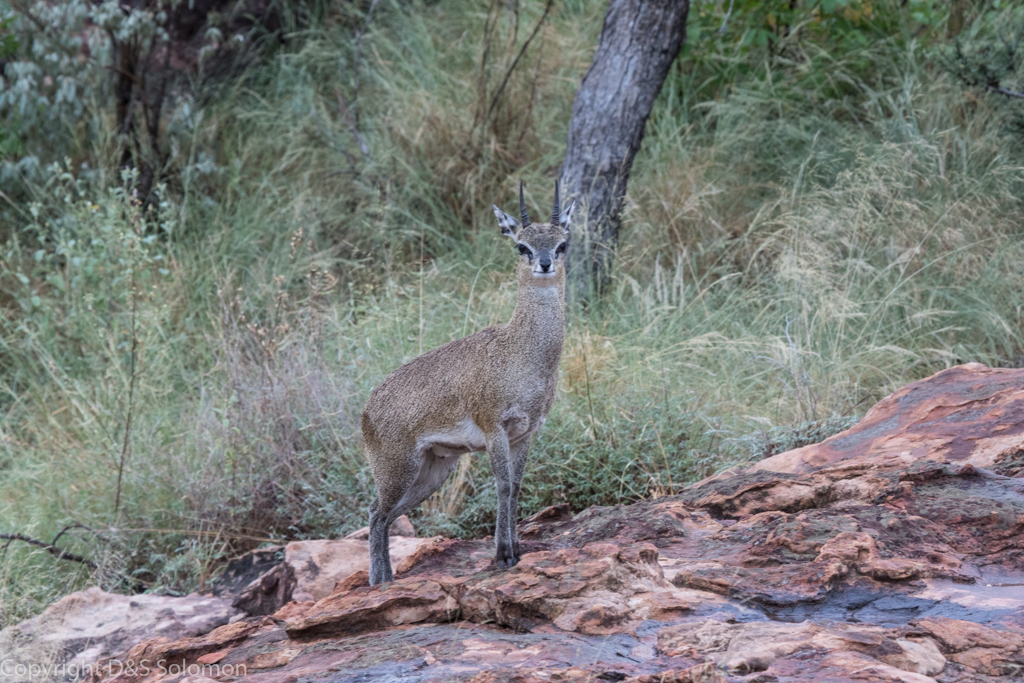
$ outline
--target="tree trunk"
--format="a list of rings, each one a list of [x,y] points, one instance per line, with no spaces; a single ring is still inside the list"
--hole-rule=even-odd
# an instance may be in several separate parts
[[[610,0],[593,62],[583,80],[574,102],[561,177],[566,196],[577,199],[578,208],[571,248],[569,276],[570,296],[583,300],[600,292],[608,282],[612,258],[618,237],[621,208],[632,163],[639,148],[652,107],[672,64],[684,43],[689,0]]]

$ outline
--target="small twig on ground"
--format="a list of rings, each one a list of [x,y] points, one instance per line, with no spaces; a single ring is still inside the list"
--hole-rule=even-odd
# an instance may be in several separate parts
[[[0,534],[0,540],[7,540],[7,544],[3,547],[5,552],[11,543],[16,540],[24,542],[44,549],[56,558],[79,563],[93,569],[97,568],[96,563],[82,556],[70,552],[51,543],[47,543],[43,541],[18,533],[11,534]]]

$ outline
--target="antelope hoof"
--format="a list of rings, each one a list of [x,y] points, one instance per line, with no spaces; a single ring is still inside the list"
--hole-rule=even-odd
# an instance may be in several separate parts
[[[390,565],[384,568],[371,567],[369,579],[369,584],[373,586],[393,581],[393,575]]]
[[[519,562],[519,558],[518,554],[513,552],[511,548],[499,548],[496,555],[495,559],[498,569],[508,569],[513,567]]]

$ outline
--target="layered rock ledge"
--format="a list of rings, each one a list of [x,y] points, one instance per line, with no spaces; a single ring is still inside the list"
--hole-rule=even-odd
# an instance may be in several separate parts
[[[591,508],[574,516],[564,507],[549,508],[520,523],[523,561],[510,571],[494,570],[492,540],[429,539],[406,557],[394,583],[369,588],[364,570],[339,580],[328,596],[289,601],[271,614],[247,616],[198,637],[150,638],[99,664],[115,665],[94,670],[94,683],[249,681],[268,683],[383,681],[566,682],[631,681],[635,683],[719,681],[780,682],[860,681],[963,682],[1024,680],[1024,371],[969,365],[955,367],[902,388],[873,407],[858,425],[819,444],[774,456],[747,468],[731,470],[686,488],[678,495],[626,506]]]

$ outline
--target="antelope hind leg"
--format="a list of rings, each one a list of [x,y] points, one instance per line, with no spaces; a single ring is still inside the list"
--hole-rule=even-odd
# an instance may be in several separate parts
[[[370,551],[370,585],[375,585],[392,580],[393,576],[389,554],[389,531],[392,523],[398,516],[404,500],[415,485],[422,455],[414,451],[399,451],[395,450],[381,451],[368,449],[367,455],[372,467],[378,495],[370,507],[369,543]]]
[[[370,536],[370,585],[394,580],[389,555],[389,530],[391,525],[397,518],[413,509],[440,488],[458,463],[459,457],[436,457],[429,447],[419,454],[419,467],[414,479],[403,487],[400,494],[396,491],[391,492],[390,501],[397,497],[397,501],[385,509],[378,503],[381,499],[380,494],[371,507]]]
[[[370,506],[370,526],[369,533],[370,561],[369,582],[371,586],[391,581],[393,577],[389,554],[389,532],[391,524],[389,510],[382,508],[380,494]]]

